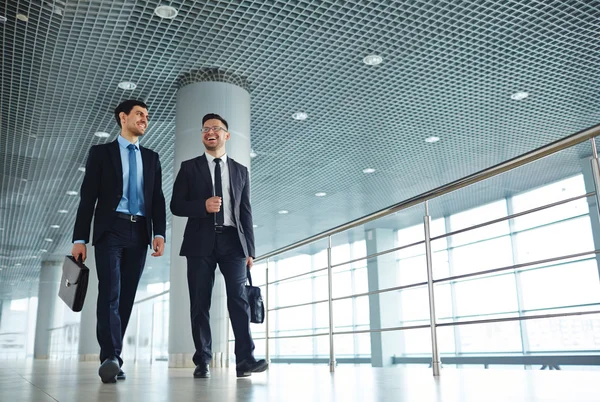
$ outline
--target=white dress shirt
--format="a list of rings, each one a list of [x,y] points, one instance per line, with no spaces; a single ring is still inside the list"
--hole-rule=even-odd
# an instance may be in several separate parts
[[[236,226],[233,214],[233,207],[230,192],[231,187],[230,184],[230,178],[226,153],[220,159],[222,188],[223,192],[222,206],[224,213],[224,225],[234,227]],[[208,153],[204,153],[207,159],[213,185],[213,194],[214,196],[215,170],[215,166],[214,157]]]

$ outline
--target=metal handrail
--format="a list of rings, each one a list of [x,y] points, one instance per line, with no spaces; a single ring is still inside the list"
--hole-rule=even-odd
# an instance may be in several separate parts
[[[586,141],[600,134],[600,125],[596,125],[522,155],[462,178],[401,202],[366,216],[317,234],[257,257],[255,262],[267,259],[297,248],[345,231],[372,221],[411,207],[432,199],[495,176],[537,160]]]

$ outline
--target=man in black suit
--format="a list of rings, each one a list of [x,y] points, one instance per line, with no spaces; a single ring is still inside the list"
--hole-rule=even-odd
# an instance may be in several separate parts
[[[158,154],[139,145],[138,140],[146,131],[148,124],[147,106],[142,101],[126,100],[115,109],[115,118],[121,129],[121,135],[114,142],[92,146],[87,159],[86,170],[80,192],[80,201],[74,228],[72,255],[82,261],[86,260],[86,245],[89,241],[91,221],[94,215],[93,242],[99,286],[97,305],[97,336],[100,347],[100,362],[99,375],[104,383],[114,382],[118,379],[125,379],[125,374],[121,369],[123,362],[120,356],[125,332],[129,321],[139,281],[143,271],[149,243],[155,252],[151,256],[157,257],[163,255],[166,224],[165,200],[162,190],[162,173]]]
[[[196,350],[193,359],[195,366],[194,378],[210,378],[208,365],[212,357],[209,311],[217,263],[224,277],[227,294],[227,303],[235,338],[236,371],[238,377],[248,377],[251,373],[265,371],[269,364],[264,360],[257,360],[253,357],[254,345],[250,331],[250,311],[245,288],[247,275],[245,267],[252,268],[255,250],[251,208],[250,203],[248,169],[225,154],[225,143],[230,137],[227,121],[217,114],[209,114],[203,117],[202,140],[206,150],[203,155],[183,162],[175,181],[170,207],[174,215],[188,218],[180,255],[187,257],[187,270],[191,309],[192,334]]]

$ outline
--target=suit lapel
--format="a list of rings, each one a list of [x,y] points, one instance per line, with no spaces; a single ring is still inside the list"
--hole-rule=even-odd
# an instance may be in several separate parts
[[[204,179],[208,185],[211,190],[211,195],[213,192],[213,184],[211,176],[208,165],[208,161],[205,155],[203,153],[198,159],[198,168],[200,171],[201,175]]]
[[[153,178],[151,176],[151,172],[155,171],[151,165],[151,161],[150,154],[147,149],[140,146],[140,150],[142,159],[142,164],[144,184],[143,187],[145,203],[148,205],[148,201],[151,199],[151,195],[150,191],[152,187],[151,185]]]
[[[241,173],[237,166],[235,162],[232,158],[228,157],[227,160],[231,190],[234,201],[240,200],[241,194],[242,181],[241,177]]]
[[[117,175],[117,188],[123,189],[123,172],[121,159],[120,155],[119,144],[116,139],[111,145],[109,149],[110,156]]]

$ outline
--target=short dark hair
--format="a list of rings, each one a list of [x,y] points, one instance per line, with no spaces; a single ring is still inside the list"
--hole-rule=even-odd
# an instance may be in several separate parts
[[[140,106],[146,109],[148,109],[147,105],[143,102],[139,100],[130,99],[122,102],[115,108],[114,113],[117,124],[121,127],[120,117],[119,116],[121,112],[123,112],[128,115],[135,106]]]
[[[228,124],[226,120],[218,114],[210,113],[204,116],[202,120],[202,122],[203,126],[205,122],[212,119],[216,119],[221,121],[225,126],[228,131]]]

